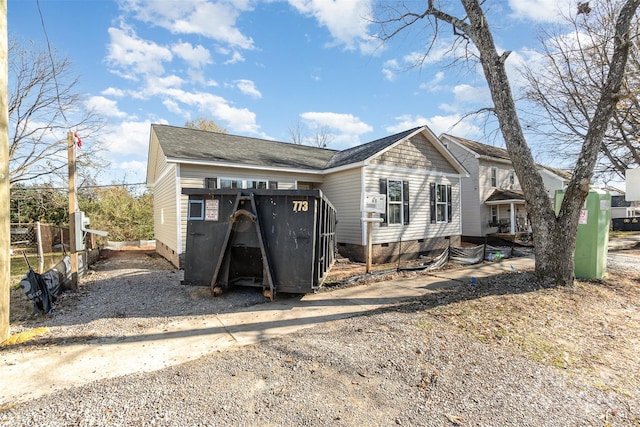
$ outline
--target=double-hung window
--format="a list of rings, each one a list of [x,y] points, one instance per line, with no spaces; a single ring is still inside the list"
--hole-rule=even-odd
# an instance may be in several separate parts
[[[443,223],[452,222],[453,215],[452,210],[452,189],[451,185],[448,185],[436,183],[430,183],[430,203],[431,207],[430,212],[430,223]]]
[[[392,180],[388,180],[387,196],[388,200],[388,224],[402,224],[402,205],[403,201],[402,192],[402,181]]]
[[[496,167],[492,167],[490,172],[491,174],[491,187],[497,188],[497,169]]]
[[[448,209],[449,201],[447,189],[447,185],[436,184],[436,222],[447,222],[448,216]]]
[[[380,215],[383,221],[379,225],[385,227],[389,225],[409,225],[410,221],[409,190],[409,182],[395,179],[381,178],[379,182],[380,188],[378,193],[386,195],[386,212]]]

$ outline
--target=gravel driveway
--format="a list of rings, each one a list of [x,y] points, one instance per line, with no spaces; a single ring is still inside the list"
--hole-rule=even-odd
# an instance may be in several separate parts
[[[88,426],[99,425],[122,426],[362,426],[366,425],[449,426],[640,426],[640,411],[637,385],[630,396],[601,387],[587,379],[544,364],[510,346],[500,346],[477,339],[441,317],[431,314],[430,305],[416,300],[344,320],[332,321],[288,336],[208,356],[185,364],[153,372],[99,381],[17,405],[5,405],[0,412],[0,425],[23,426]],[[43,325],[51,330],[31,346],[1,351],[37,351],[37,345],[59,345],[67,340],[93,340],[160,326],[179,317],[193,318],[232,309],[240,305],[267,303],[259,292],[242,288],[213,300],[206,289],[180,286],[178,273],[162,260],[139,251],[103,260],[96,265],[94,273],[85,279],[77,293],[64,293],[53,316],[33,318],[18,312],[13,319],[12,333]]]

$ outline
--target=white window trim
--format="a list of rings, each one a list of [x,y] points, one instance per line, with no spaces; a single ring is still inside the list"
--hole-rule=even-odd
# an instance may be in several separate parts
[[[498,184],[498,168],[496,167],[491,167],[490,170],[490,183],[492,188],[497,188]]]
[[[388,177],[387,182],[387,225],[391,227],[400,226],[404,225],[404,209],[403,202],[404,198],[403,189],[403,181],[396,179],[389,179]],[[400,185],[400,201],[396,202],[391,202],[390,191],[390,182],[398,182]],[[399,223],[391,222],[391,208],[390,210],[391,205],[398,205],[400,210],[400,216]]]
[[[265,189],[268,189],[269,185],[269,180],[260,178],[250,178],[228,177],[217,177],[217,188],[222,188],[220,184],[221,184],[221,180],[239,181],[241,184],[241,189],[247,189],[248,182],[256,181],[257,182],[263,182],[265,185]]]
[[[448,223],[448,199],[447,184],[436,183],[435,189],[436,193],[436,197],[435,201],[436,205],[435,207],[436,211],[436,223]],[[444,220],[439,220],[438,217],[439,210],[438,207],[440,205],[444,205]],[[444,187],[444,201],[438,201],[439,189],[440,187]]]

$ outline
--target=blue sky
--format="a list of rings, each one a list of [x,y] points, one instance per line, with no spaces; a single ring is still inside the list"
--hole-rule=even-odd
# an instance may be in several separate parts
[[[445,55],[452,36],[448,28],[420,69],[413,67],[428,41],[428,34],[406,33],[383,45],[375,35],[381,30],[369,20],[375,3],[369,0],[278,0],[264,1],[240,0],[213,1],[197,0],[40,0],[40,9],[51,46],[71,61],[87,106],[108,119],[108,125],[99,141],[83,140],[83,144],[101,144],[112,167],[99,178],[104,182],[144,182],[150,125],[155,122],[179,126],[198,117],[210,118],[233,134],[290,142],[290,129],[301,123],[311,135],[318,126],[331,132],[330,148],[343,149],[420,125],[427,125],[437,134],[445,132],[486,142],[483,124],[463,117],[467,113],[491,104],[480,70],[446,68],[451,60]],[[513,51],[507,64],[511,70],[535,56],[537,26],[558,19],[558,7],[569,13],[569,1],[542,0],[492,1],[489,17],[499,48]],[[41,43],[46,41],[36,0],[8,0],[8,36]]]

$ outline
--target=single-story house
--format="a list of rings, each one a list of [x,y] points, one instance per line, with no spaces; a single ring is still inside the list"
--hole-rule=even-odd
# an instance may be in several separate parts
[[[364,194],[385,194],[384,213],[372,214],[383,220],[372,227],[372,262],[384,262],[402,255],[430,252],[459,242],[461,233],[460,206],[460,181],[467,173],[463,166],[426,126],[418,127],[341,151],[220,133],[155,124],[151,127],[146,183],[154,195],[154,227],[157,252],[181,269],[184,262],[189,197],[182,193],[187,188],[248,189],[320,189],[336,209],[338,222],[336,232],[338,251],[344,256],[360,261],[365,261],[368,240],[366,223],[361,219],[367,216],[363,204]]]

